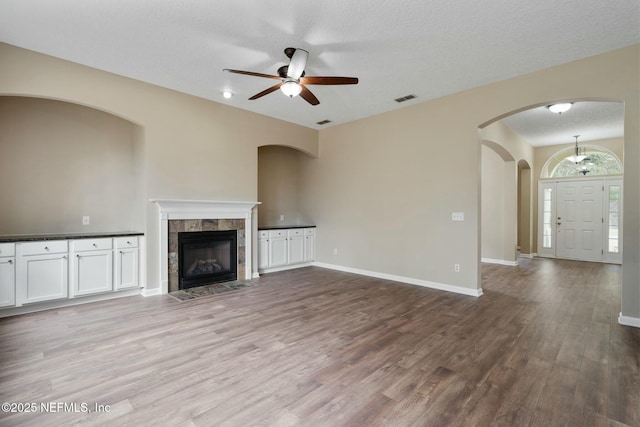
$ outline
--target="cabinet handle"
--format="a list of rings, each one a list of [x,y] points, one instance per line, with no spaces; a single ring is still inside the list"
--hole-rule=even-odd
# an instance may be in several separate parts
[[[49,250],[48,246],[45,246],[44,249],[48,251],[49,251]]]
[[[78,254],[75,256],[78,258],[80,258],[80,255]]]
[[[62,256],[62,259],[67,259],[67,256]],[[78,256],[79,256],[79,255],[78,254]]]
[[[125,242],[129,245],[131,245],[130,241]]]
[[[123,254],[125,252],[121,251],[120,250],[120,254]]]
[[[9,265],[10,264],[13,264],[13,260],[8,260]]]

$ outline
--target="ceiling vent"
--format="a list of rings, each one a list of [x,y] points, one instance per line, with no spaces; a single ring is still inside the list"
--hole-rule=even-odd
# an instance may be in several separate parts
[[[326,119],[318,122],[316,123],[319,125],[323,125],[327,124],[331,122],[331,120]]]
[[[416,98],[416,96],[412,94],[409,95],[395,99],[396,102],[400,103]]]

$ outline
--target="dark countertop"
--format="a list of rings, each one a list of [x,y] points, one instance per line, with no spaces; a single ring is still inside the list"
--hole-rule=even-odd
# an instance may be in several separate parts
[[[0,243],[35,241],[60,240],[80,239],[99,238],[124,237],[129,236],[142,236],[145,234],[141,232],[97,232],[93,233],[71,233],[49,234],[33,234],[29,235],[25,234],[21,235],[20,234],[10,235],[0,235]]]
[[[266,230],[285,229],[289,229],[308,228],[316,228],[316,226],[314,225],[264,225],[258,227],[258,230]]]

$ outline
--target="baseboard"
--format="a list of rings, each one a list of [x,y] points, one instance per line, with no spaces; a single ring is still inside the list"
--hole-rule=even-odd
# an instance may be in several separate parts
[[[622,325],[640,328],[640,318],[638,318],[627,316],[623,316],[621,312],[620,313],[618,319],[618,323]]]
[[[502,260],[487,258],[481,258],[481,262],[484,263],[496,264],[508,266],[519,266],[518,261],[512,261]]]
[[[87,296],[65,299],[36,303],[26,304],[19,307],[13,307],[5,308],[0,310],[0,318],[23,314],[38,312],[47,310],[56,309],[89,303],[114,299],[125,297],[133,296],[142,294],[140,288],[132,289]]]
[[[257,272],[254,272],[252,275],[252,279],[258,279],[260,276],[261,275]]]
[[[520,256],[520,257],[530,259],[532,259],[537,255],[533,253],[531,254],[525,254],[521,253]]]
[[[139,293],[143,296],[146,297],[160,295],[162,294],[162,292],[160,288],[153,288],[151,289],[145,288]]]
[[[477,297],[481,296],[483,292],[482,289],[473,289],[452,285],[444,284],[407,277],[353,268],[318,262],[314,262],[313,265],[318,267],[356,274],[399,282],[445,291],[451,292],[464,295]]]
[[[310,262],[305,262],[307,263],[303,263],[287,265],[279,267],[276,267],[259,270],[259,274],[263,274],[276,272],[290,270],[314,265],[314,263]]]

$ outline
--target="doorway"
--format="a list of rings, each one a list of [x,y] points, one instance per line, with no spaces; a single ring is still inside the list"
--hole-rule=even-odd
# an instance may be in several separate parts
[[[554,181],[540,181],[538,194],[539,198],[539,227],[538,247],[540,256],[596,262],[622,263],[622,178],[584,179],[570,179]]]

